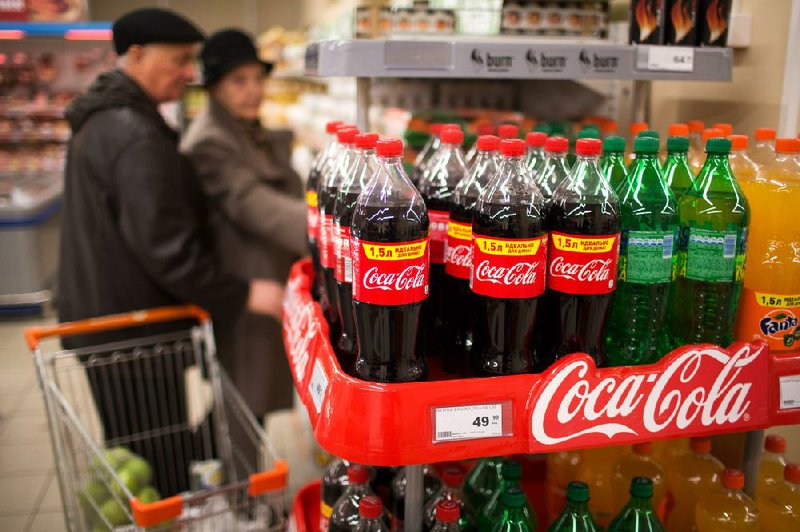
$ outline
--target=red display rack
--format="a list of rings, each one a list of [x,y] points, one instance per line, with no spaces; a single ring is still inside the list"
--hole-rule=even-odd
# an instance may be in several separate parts
[[[311,298],[312,271],[310,262],[304,259],[293,266],[285,299],[283,331],[287,354],[299,395],[308,411],[317,441],[332,454],[362,463],[391,466],[428,463],[485,456],[546,452],[759,429],[771,426],[800,423],[800,354],[780,355],[769,353],[764,343],[735,343],[726,349],[707,344],[681,346],[653,365],[597,369],[589,356],[578,353],[561,359],[544,373],[488,378],[448,379],[414,383],[384,384],[357,380],[342,371],[328,338],[328,329],[319,305]]]

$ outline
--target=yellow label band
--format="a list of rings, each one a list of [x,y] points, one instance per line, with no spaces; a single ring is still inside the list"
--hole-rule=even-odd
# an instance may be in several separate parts
[[[306,194],[306,202],[309,207],[315,207],[315,209],[318,205],[318,196],[316,192],[314,191],[307,191]]]
[[[564,251],[570,251],[582,253],[606,253],[612,250],[615,241],[615,237],[594,238],[582,238],[555,234],[551,234],[551,238],[556,249]]]
[[[422,257],[426,251],[427,241],[408,244],[362,244],[366,255],[370,259],[388,261],[393,261],[415,259]]]
[[[456,239],[463,240],[471,240],[472,236],[472,226],[469,224],[460,223],[451,221],[449,221],[448,226],[448,235]]]
[[[792,307],[800,307],[800,295],[783,295],[755,292],[756,300],[759,305],[765,307],[781,307],[785,308]]]
[[[320,511],[323,517],[327,519],[331,517],[332,511],[332,507],[327,505],[325,502],[321,502],[320,505]]]
[[[498,240],[480,237],[482,238],[476,238],[476,244],[481,252],[491,255],[510,256],[535,255],[540,247],[542,240],[538,239],[514,240],[509,241],[505,240]]]

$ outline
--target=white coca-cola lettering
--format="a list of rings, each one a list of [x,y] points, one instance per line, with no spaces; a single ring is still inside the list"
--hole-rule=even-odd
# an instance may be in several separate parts
[[[585,282],[603,282],[610,280],[612,259],[595,259],[582,264],[566,262],[563,257],[557,256],[550,262],[550,275],[563,278]]]
[[[497,266],[493,266],[489,260],[484,260],[478,266],[475,271],[475,278],[480,281],[512,286],[527,285],[533,285],[536,281],[537,269],[540,263],[538,262],[521,262],[509,267]]]
[[[466,245],[448,246],[446,262],[458,266],[468,268],[471,266],[472,254],[471,245]]]
[[[532,416],[532,436],[539,443],[553,445],[592,434],[602,434],[610,438],[618,434],[637,435],[639,426],[652,435],[673,427],[680,431],[698,423],[705,427],[733,424],[746,417],[750,404],[751,382],[742,382],[741,372],[763,355],[763,348],[744,345],[732,355],[718,348],[702,348],[689,350],[674,359],[661,373],[614,375],[593,383],[588,377],[591,366],[588,358],[579,358],[564,365],[548,378],[537,400]],[[557,434],[559,428],[564,431],[563,435]]]
[[[423,264],[416,266],[412,265],[405,268],[402,272],[396,273],[382,273],[378,267],[374,266],[366,271],[363,278],[363,284],[365,289],[373,289],[390,291],[395,290],[408,290],[416,288],[421,288],[425,286],[425,273]]]

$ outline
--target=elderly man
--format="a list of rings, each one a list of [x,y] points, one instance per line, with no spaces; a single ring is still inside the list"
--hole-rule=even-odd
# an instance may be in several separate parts
[[[72,129],[65,180],[65,199],[62,238],[59,309],[61,321],[66,321],[173,304],[195,303],[212,312],[220,350],[224,349],[232,327],[231,319],[246,307],[251,311],[278,317],[282,288],[276,281],[239,279],[224,271],[216,257],[203,193],[190,165],[178,151],[178,137],[159,114],[158,105],[181,98],[187,84],[195,78],[195,57],[204,35],[190,22],[170,10],[140,9],[122,16],[113,26],[113,42],[120,59],[120,68],[99,76],[85,95],[76,99],[66,113]],[[132,371],[124,383],[103,364],[87,365],[87,374],[108,442],[124,440],[138,428],[125,421],[125,410],[134,408],[142,419],[155,414],[145,411],[147,389],[158,379],[157,389],[168,390],[176,405],[161,405],[159,426],[138,426],[139,432],[186,422],[184,371],[189,362],[176,355],[174,361],[149,377],[148,388],[141,386],[143,376]],[[166,462],[172,470],[154,483],[165,496],[187,488],[187,461],[199,458],[177,450],[186,440],[180,436],[141,442],[133,447],[154,464],[156,472]],[[65,347],[73,348],[169,331],[172,324],[64,340]]]

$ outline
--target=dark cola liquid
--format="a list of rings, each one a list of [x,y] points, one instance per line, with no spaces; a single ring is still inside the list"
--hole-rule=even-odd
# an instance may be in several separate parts
[[[426,380],[427,370],[424,357],[419,346],[420,340],[419,336],[420,315],[423,302],[404,305],[376,305],[353,300],[353,305],[357,334],[358,356],[355,366],[355,374],[363,380],[379,382],[404,382]],[[398,207],[364,207],[360,225],[351,226],[352,237],[364,241],[386,243],[415,241],[425,237],[428,223],[426,213],[414,219],[416,215],[408,206]]]
[[[313,295],[315,299],[320,299],[324,283],[324,279],[322,275],[322,269],[320,259],[320,254],[317,239],[307,236],[308,247],[312,262],[315,282],[313,288]],[[316,168],[312,168],[307,180],[306,189],[307,192],[317,192],[319,185],[320,173]]]
[[[605,366],[605,357],[603,345],[607,320],[614,293],[594,295],[570,294],[548,289],[545,294],[545,305],[546,311],[541,321],[540,348],[540,356],[537,362],[537,369],[542,370],[563,356],[577,352],[584,352],[593,357],[598,367]],[[619,213],[609,204],[586,204],[554,202],[549,208],[547,218],[547,226],[550,230],[575,235],[602,235],[620,232]]]
[[[357,333],[353,308],[353,295],[352,283],[344,283],[336,280],[337,305],[340,313],[341,331],[338,341],[338,348],[340,356],[340,363],[345,371],[351,374],[358,350],[357,341]],[[351,224],[355,206],[359,193],[351,193],[340,197],[334,217],[334,223],[349,227]]]
[[[321,268],[325,292],[327,294],[329,302],[329,309],[325,316],[331,326],[331,332],[330,336],[335,346],[339,331],[339,309],[336,295],[337,291],[333,268],[327,268],[323,266]],[[332,215],[338,189],[334,187],[320,187],[318,197],[318,203],[320,211],[320,225],[322,231],[322,214]]]
[[[474,370],[478,375],[493,376],[533,372],[534,367],[535,349],[534,335],[540,298],[510,299],[493,298],[476,295],[479,305],[478,323],[474,332],[473,362]],[[527,205],[492,205],[483,207],[482,212],[476,212],[473,224],[473,233],[492,237],[526,239],[540,237],[543,233],[542,220],[534,207]]]
[[[430,267],[430,296],[425,304],[426,308],[423,311],[423,336],[425,354],[432,356],[440,355],[444,349],[444,318],[446,314],[447,297],[445,265],[431,262]],[[427,209],[446,212],[450,210],[454,188],[438,188],[428,189],[424,188],[422,193]]]

